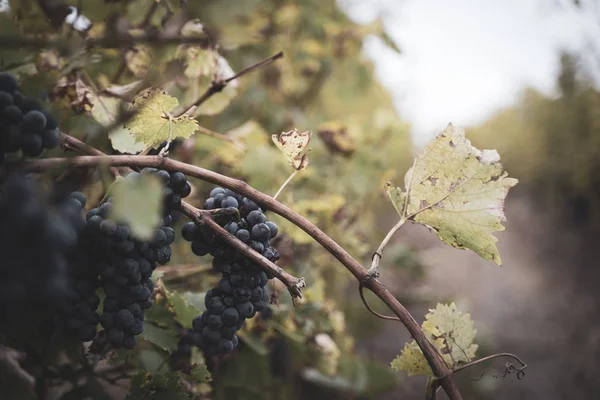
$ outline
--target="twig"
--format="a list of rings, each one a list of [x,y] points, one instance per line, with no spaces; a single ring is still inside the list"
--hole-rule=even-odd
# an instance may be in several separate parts
[[[205,225],[234,248],[239,251],[258,264],[262,269],[276,277],[285,284],[293,298],[302,298],[302,290],[306,285],[304,277],[296,278],[252,249],[222,227],[218,224],[210,217],[210,213],[205,212],[194,207],[182,201],[182,213],[195,222],[200,225]]]
[[[435,400],[437,391],[439,388],[439,384],[438,384],[436,379],[434,378],[429,378],[427,381],[426,385],[425,394],[425,400]]]
[[[42,171],[48,168],[61,166],[80,167],[89,167],[103,164],[115,166],[142,167],[156,167],[174,171],[180,171],[187,175],[215,184],[222,186],[249,198],[288,220],[303,230],[320,244],[348,269],[362,285],[374,293],[393,311],[415,340],[424,354],[440,384],[447,394],[450,400],[457,400],[462,399],[457,387],[452,378],[453,373],[434,347],[428,340],[418,324],[402,304],[388,291],[384,285],[375,278],[369,275],[366,269],[331,238],[305,218],[271,197],[251,187],[243,181],[228,177],[206,169],[159,156],[108,156],[104,157],[90,156],[68,158],[52,158],[28,161],[17,165],[31,171]],[[11,164],[5,164],[8,168]]]
[[[293,178],[298,172],[298,170],[294,170],[294,171],[288,178],[281,186],[278,190],[273,197],[273,199],[276,199],[278,196],[286,186]]]
[[[371,266],[367,272],[370,276],[378,277],[378,269],[379,263],[382,257],[383,250],[393,236],[406,222],[405,218],[401,218],[397,224],[391,229],[385,237],[375,253],[373,254]]]
[[[283,57],[283,52],[280,51],[274,55],[267,58],[253,65],[243,69],[231,77],[224,79],[214,80],[202,95],[192,104],[178,111],[171,114],[171,118],[177,118],[185,114],[190,114],[200,105],[213,95],[223,90],[228,83],[247,74],[270,64],[278,59]]]

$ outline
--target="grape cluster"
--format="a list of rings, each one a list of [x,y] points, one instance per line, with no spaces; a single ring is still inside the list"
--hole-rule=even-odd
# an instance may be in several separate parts
[[[173,220],[172,214],[174,210],[180,210],[182,199],[190,195],[191,191],[191,187],[185,175],[180,172],[174,172],[170,173],[164,170],[153,168],[145,168],[140,172],[143,174],[151,174],[158,177],[164,184],[163,195],[163,226],[169,226],[172,224]]]
[[[35,180],[21,173],[12,173],[0,188],[0,252],[2,259],[0,266],[0,330],[25,326],[34,320],[36,311],[41,313],[61,307],[70,295],[69,264],[71,255],[76,248],[78,235],[84,224],[81,212],[82,208],[80,201],[69,198],[52,205],[43,195]]]
[[[146,169],[141,172],[156,174],[165,184],[164,194],[163,225],[154,231],[153,238],[148,241],[141,241],[134,237],[127,225],[110,219],[111,210],[113,206],[110,198],[99,207],[92,209],[87,213],[85,229],[81,239],[86,243],[85,247],[92,256],[100,275],[100,283],[106,296],[103,305],[103,310],[100,321],[114,347],[132,349],[136,343],[135,336],[143,332],[144,310],[150,307],[152,303],[150,299],[154,286],[150,276],[158,264],[165,265],[170,259],[172,254],[171,245],[175,238],[175,232],[169,225],[172,210],[180,207],[182,197],[188,196],[191,189],[184,174],[177,172],[171,174],[164,170]],[[126,179],[137,179],[139,173],[132,173]]]
[[[69,255],[68,261],[69,267],[69,285],[66,298],[58,309],[57,318],[58,326],[68,333],[78,338],[82,341],[91,341],[96,335],[96,327],[99,322],[97,311],[100,301],[96,291],[99,285],[98,276],[98,271],[94,263],[90,261],[89,256],[85,248],[78,245]],[[85,221],[81,216],[86,203],[86,198],[82,193],[73,192],[60,211],[64,218],[68,218],[75,224],[80,232],[85,227]],[[77,242],[81,244],[81,235]]]
[[[245,320],[254,316],[265,308],[264,297],[264,289],[269,279],[273,278],[252,261],[229,246],[211,232],[191,222],[183,226],[182,233],[183,238],[191,243],[192,250],[197,256],[213,255],[212,267],[223,275],[216,287],[209,290],[205,297],[206,311],[194,319],[193,325],[194,334],[189,337],[209,356],[229,353],[238,345],[238,339],[235,333],[243,327]],[[243,197],[228,189],[216,188],[211,191],[210,196],[204,204],[204,209],[231,208],[239,209],[240,221],[217,221],[230,233],[272,262],[278,261],[279,257],[277,250],[270,246],[270,240],[278,234],[277,225],[268,220],[260,208],[250,199]]]
[[[45,110],[36,98],[22,95],[18,90],[18,82],[14,75],[4,72],[0,72],[0,164],[4,161],[6,154],[21,151],[26,157],[38,157],[44,149],[56,148],[60,141],[60,135],[56,119]]]

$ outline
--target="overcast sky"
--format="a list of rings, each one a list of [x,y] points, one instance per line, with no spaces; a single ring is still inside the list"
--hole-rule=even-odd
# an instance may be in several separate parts
[[[562,48],[574,49],[582,48],[584,35],[600,38],[600,19],[594,19],[592,14],[575,13],[570,7],[558,7],[555,0],[374,0],[358,3],[348,8],[352,17],[366,22],[381,13],[388,32],[401,47],[403,54],[399,55],[387,49],[377,40],[368,40],[367,53],[376,61],[378,77],[391,92],[398,110],[402,117],[412,122],[415,144],[421,145],[445,127],[448,122],[463,126],[482,121],[496,109],[510,104],[523,86],[533,86],[547,93],[552,93],[558,68],[558,50]]]

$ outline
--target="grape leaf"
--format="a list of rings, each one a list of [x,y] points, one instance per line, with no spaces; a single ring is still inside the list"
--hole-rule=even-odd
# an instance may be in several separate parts
[[[159,226],[163,192],[162,185],[157,178],[148,174],[144,174],[136,177],[134,179],[126,178],[115,182],[112,189],[113,205],[111,218],[128,225],[134,235],[138,238],[143,240],[147,240],[151,239],[155,229]]]
[[[201,311],[194,306],[189,303],[183,295],[175,291],[171,292],[167,292],[169,302],[172,310],[175,314],[175,320],[180,323],[183,327],[192,329],[192,322],[195,316],[196,317]]]
[[[178,339],[174,330],[170,329],[165,329],[154,324],[154,323],[149,322],[144,324],[144,331],[141,335],[142,338],[152,343],[158,347],[165,350],[171,352],[177,349],[178,345]]]
[[[476,333],[470,314],[464,314],[458,310],[454,302],[449,305],[438,304],[435,310],[431,310],[426,316],[426,320],[422,323],[422,329],[428,339],[438,350],[448,365],[453,368],[472,360],[479,345],[473,344]],[[406,344],[400,356],[395,358],[390,364],[392,368],[398,371],[405,371],[411,376],[417,375],[422,376],[435,376],[417,344],[414,340]]]
[[[307,147],[310,141],[312,135],[312,131],[299,132],[295,129],[290,131],[272,135],[272,140],[285,155],[290,163],[297,171],[305,168],[308,166]]]
[[[425,148],[422,155],[416,158],[413,166],[405,175],[405,192],[388,184],[387,189],[388,194],[402,218],[420,223],[432,229],[443,242],[458,248],[469,248],[488,261],[494,261],[501,266],[501,259],[495,244],[497,240],[491,232],[505,230],[501,222],[505,220],[504,209],[504,202],[509,189],[517,183],[516,179],[507,177],[507,173],[503,171],[498,153],[494,150],[477,150],[466,138],[463,130],[450,125]]]
[[[119,115],[122,101],[114,97],[100,96],[93,95],[91,99],[92,107],[91,113],[96,120],[105,127],[113,125]],[[108,134],[113,148],[122,153],[135,154],[143,150],[147,146],[142,142],[136,142],[134,136],[132,136],[128,129],[121,127],[117,127]]]
[[[149,90],[135,99],[134,104],[134,109],[138,112],[125,126],[129,129],[135,138],[136,142],[143,142],[149,146],[156,147],[164,141],[175,139],[176,137],[188,138],[199,128],[196,120],[186,115],[177,118],[169,119],[167,113],[177,107],[179,103],[177,99],[163,92],[156,90]]]
[[[207,368],[205,359],[202,352],[195,345],[192,349],[191,363],[193,367],[190,373],[192,378],[195,383],[204,382],[209,382],[213,379],[211,375]]]

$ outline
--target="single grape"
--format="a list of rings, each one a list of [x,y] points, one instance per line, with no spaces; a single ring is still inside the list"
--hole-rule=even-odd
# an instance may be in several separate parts
[[[16,124],[20,123],[23,117],[23,113],[19,107],[15,105],[10,105],[5,107],[2,112],[0,118],[2,120],[7,124]]]
[[[43,113],[36,110],[32,110],[23,116],[21,127],[23,134],[42,134],[46,128],[47,121]]]
[[[266,221],[265,223],[268,227],[270,232],[270,234],[269,238],[271,239],[275,237],[278,233],[278,228],[276,224],[274,222],[270,221]]]
[[[0,72],[0,90],[5,91],[9,93],[12,93],[16,91],[18,87],[18,83],[17,78],[13,74],[6,72]]]

